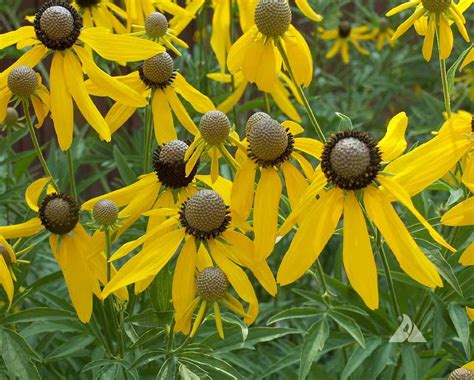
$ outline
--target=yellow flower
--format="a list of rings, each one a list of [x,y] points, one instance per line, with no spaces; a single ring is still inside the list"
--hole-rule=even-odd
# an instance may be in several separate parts
[[[140,252],[126,262],[103,290],[103,298],[107,297],[110,293],[133,283],[138,284],[138,291],[144,290],[178,251],[179,255],[173,279],[173,302],[177,315],[185,312],[195,299],[194,276],[196,257],[201,245],[205,246],[216,265],[224,272],[227,278],[240,297],[250,305],[245,319],[247,323],[253,323],[258,313],[258,302],[252,286],[241,266],[250,269],[266,290],[273,296],[276,292],[276,283],[269,267],[264,261],[258,261],[255,255],[252,241],[235,226],[229,213],[227,204],[230,197],[230,189],[226,186],[226,190],[220,194],[213,190],[201,190],[193,195],[178,208],[157,208],[144,215],[161,217],[160,221],[148,226],[147,232],[139,238],[125,244],[114,253],[110,260],[116,260],[125,256],[138,247],[143,246]]]
[[[10,71],[7,80],[0,82],[0,120],[4,120],[7,114],[8,104],[12,97],[20,100],[23,99],[27,99],[32,103],[37,119],[36,128],[41,127],[45,118],[49,112],[50,104],[50,99],[48,90],[42,83],[41,76],[28,66],[21,65],[16,67]]]
[[[296,207],[281,229],[281,234],[286,234],[292,226],[297,215],[304,217],[281,263],[276,280],[283,285],[294,282],[306,272],[318,257],[334,232],[342,215],[343,217],[343,263],[349,282],[371,310],[379,307],[379,301],[376,264],[373,253],[363,210],[359,202],[359,196],[363,199],[364,209],[369,219],[378,229],[398,261],[402,270],[415,280],[429,287],[444,286],[435,266],[429,261],[404,225],[391,203],[391,198],[397,200],[406,207],[427,230],[434,241],[451,250],[455,251],[425,219],[414,206],[408,192],[388,174],[386,170],[381,170],[381,163],[390,161],[401,155],[406,148],[404,136],[408,120],[404,112],[394,116],[388,125],[386,134],[378,143],[365,132],[350,130],[336,133],[325,143],[320,157],[321,163],[310,186],[302,198],[300,205]],[[328,185],[333,185],[327,190],[322,190]],[[319,199],[315,199],[315,194],[319,194]]]
[[[0,284],[4,289],[6,294],[9,301],[9,305],[11,305],[13,299],[14,291],[14,286],[13,282],[15,278],[10,266],[16,262],[16,256],[12,247],[8,243],[2,235],[0,235]]]
[[[130,88],[146,97],[151,96],[150,102],[153,115],[153,121],[156,140],[161,144],[177,139],[172,112],[176,115],[177,119],[186,130],[195,136],[199,134],[197,127],[179,98],[178,94],[190,103],[195,110],[201,113],[205,113],[215,108],[211,100],[188,83],[180,73],[174,70],[173,60],[169,54],[164,52],[146,60],[137,70],[127,75],[114,78],[125,84]],[[113,133],[124,124],[133,114],[137,107],[119,101],[111,107],[105,118]],[[107,96],[107,90],[100,83],[88,82],[86,87],[90,93],[97,96]]]
[[[252,83],[256,83],[259,89],[268,92],[272,92],[282,68],[282,57],[278,49],[279,44],[284,49],[289,61],[290,68],[294,75],[296,83],[307,87],[310,83],[313,75],[313,67],[311,53],[304,38],[291,23],[291,11],[287,2],[278,0],[259,0],[256,6],[253,25],[232,45],[227,58],[227,65],[230,73],[235,74],[241,70],[245,79]]]
[[[461,70],[466,66],[474,61],[474,49],[471,45],[471,49],[463,61],[461,65],[460,70]]]
[[[303,128],[295,122],[286,121],[281,124],[263,112],[258,112],[250,117],[247,123],[247,146],[244,152],[238,152],[237,159],[240,165],[235,177],[232,192],[231,208],[241,222],[247,220],[253,205],[253,226],[255,238],[255,251],[260,260],[264,260],[272,253],[277,235],[279,207],[282,191],[282,183],[279,174],[281,168],[291,207],[296,207],[298,201],[308,186],[307,178],[312,178],[314,172],[310,163],[299,152],[304,152],[318,158],[321,153],[322,144],[315,140],[303,137],[295,137],[293,136],[303,132]],[[290,159],[295,159],[304,171],[305,176],[296,168]],[[257,171],[261,172],[256,190],[254,190]]]
[[[426,61],[431,60],[435,31],[438,35],[439,39],[439,54],[441,59],[446,59],[450,56],[453,46],[453,35],[450,24],[454,22],[463,38],[467,41],[470,40],[464,25],[466,22],[459,5],[450,0],[411,0],[397,6],[386,13],[386,16],[392,16],[404,10],[416,7],[412,15],[401,24],[392,36],[392,40],[396,40],[406,32],[417,21],[426,17],[426,29],[418,25],[417,30],[424,35],[424,41],[422,51]]]
[[[231,124],[226,114],[218,110],[213,110],[204,114],[201,118],[199,129],[199,133],[195,138],[186,153],[184,160],[187,161],[186,166],[186,176],[188,176],[195,167],[203,152],[211,158],[211,179],[214,183],[219,177],[219,160],[222,156],[236,169],[238,165],[232,156],[227,150],[227,146],[240,146],[240,140],[238,135],[235,131],[235,127],[231,128]]]
[[[375,28],[372,32],[372,39],[376,40],[376,46],[377,50],[381,50],[387,42],[392,48],[394,46],[394,42],[391,38],[394,33],[394,31],[390,26],[388,19],[382,17],[379,22],[379,26]]]
[[[83,18],[84,26],[88,28],[96,26],[105,28],[112,32],[122,34],[127,32],[127,28],[123,25],[121,20],[125,20],[127,16],[126,12],[116,5],[110,0],[75,0],[70,4],[80,13]]]
[[[100,296],[100,291],[97,270],[93,269],[97,261],[101,261],[105,272],[105,257],[97,255],[93,257],[89,256],[92,249],[92,239],[79,222],[80,207],[72,198],[65,194],[55,192],[53,188],[48,185],[50,178],[42,178],[32,183],[26,190],[25,199],[30,209],[39,214],[26,222],[14,225],[0,227],[0,235],[5,239],[35,236],[46,229],[50,234],[49,239],[52,252],[63,273],[69,292],[71,300],[80,320],[85,323],[89,321],[92,313],[93,301],[93,295]],[[47,185],[47,194],[38,206],[38,202],[43,191]]]
[[[370,53],[360,45],[359,41],[368,40],[373,39],[373,35],[369,32],[369,28],[366,26],[353,27],[348,21],[341,21],[337,29],[326,30],[323,28],[319,28],[319,31],[322,32],[321,37],[324,40],[335,40],[334,44],[326,54],[326,58],[330,59],[340,52],[343,62],[347,65],[350,61],[349,53],[350,43],[363,55],[367,55]]]
[[[84,83],[84,72],[86,72],[90,80],[102,88],[112,99],[131,106],[143,106],[147,103],[143,96],[109,75],[97,66],[86,48],[90,48],[105,59],[122,62],[137,61],[148,58],[164,50],[161,46],[153,42],[122,35],[115,35],[102,28],[92,28],[82,29],[82,18],[72,6],[60,0],[53,0],[43,4],[36,14],[33,26],[24,26],[17,30],[0,35],[0,50],[16,43],[18,48],[33,46],[7,69],[0,74],[0,87],[4,87],[11,70],[20,65],[35,67],[47,54],[53,54],[50,72],[50,109],[60,148],[66,151],[70,146],[73,138],[74,108],[73,101],[86,120],[97,132],[102,139],[110,141],[112,132],[89,95]],[[82,42],[84,47],[78,45]]]
[[[289,77],[285,74],[281,72],[270,94],[275,103],[285,115],[294,121],[299,123],[301,122],[301,118],[298,112],[289,99],[290,93],[294,96],[297,102],[302,105],[303,102],[295,86]],[[217,109],[226,113],[230,112],[234,106],[236,106],[246,91],[249,82],[245,80],[241,71],[239,71],[232,76],[230,74],[216,73],[209,73],[207,76],[211,79],[223,83],[232,84],[232,79],[233,81],[235,90],[231,95],[217,106]]]
[[[133,25],[134,32],[129,35],[144,38],[158,42],[165,46],[179,56],[181,56],[181,52],[172,44],[175,43],[179,46],[187,49],[189,46],[182,40],[176,36],[176,32],[172,29],[169,28],[168,22],[166,16],[159,12],[153,12],[146,17],[144,24],[144,26],[140,25]]]

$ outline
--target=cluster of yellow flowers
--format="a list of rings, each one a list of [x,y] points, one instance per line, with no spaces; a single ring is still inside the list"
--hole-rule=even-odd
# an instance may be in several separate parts
[[[379,142],[364,131],[346,130],[330,134],[319,124],[302,90],[312,82],[314,72],[311,51],[304,37],[292,24],[292,11],[286,0],[212,0],[213,14],[211,43],[221,70],[208,76],[218,81],[233,83],[235,90],[219,107],[187,81],[185,73],[176,72],[170,51],[179,57],[180,49],[188,46],[179,36],[206,1],[190,0],[185,8],[170,0],[125,0],[125,10],[108,0],[51,0],[42,5],[30,20],[33,25],[0,35],[0,49],[13,45],[27,51],[0,75],[0,120],[5,119],[11,99],[21,105],[30,122],[29,104],[33,104],[38,129],[50,113],[60,148],[68,153],[73,140],[75,107],[103,141],[110,142],[113,134],[140,108],[145,108],[144,174],[132,184],[80,204],[77,195],[63,193],[38,152],[47,177],[34,181],[26,190],[25,200],[36,216],[23,223],[0,227],[0,281],[11,303],[14,296],[13,268],[17,257],[8,240],[48,232],[52,252],[63,273],[73,306],[82,322],[90,321],[94,295],[102,300],[112,295],[127,301],[127,286],[133,284],[137,294],[145,290],[160,271],[176,256],[172,288],[175,330],[193,336],[212,305],[218,333],[224,337],[220,307],[225,307],[243,317],[246,324],[256,321],[259,305],[248,270],[271,296],[277,295],[277,283],[283,286],[297,281],[314,264],[343,218],[343,264],[350,284],[370,309],[379,308],[377,270],[371,237],[378,235],[386,242],[405,274],[429,288],[444,286],[438,270],[419,247],[395,209],[395,202],[408,210],[427,231],[435,243],[451,251],[456,251],[414,206],[411,198],[451,171],[474,192],[474,117],[468,112],[449,113],[445,123],[431,140],[406,153],[408,117],[401,111],[388,122],[385,135]],[[430,60],[435,33],[438,37],[441,62],[450,55],[454,43],[450,24],[454,23],[465,40],[469,40],[463,15],[473,0],[413,0],[390,10],[388,16],[416,6],[414,13],[393,32],[385,18],[374,31],[342,21],[336,30],[321,30],[322,40],[337,40],[325,57],[331,58],[340,51],[344,62],[349,62],[349,41],[361,54],[369,54],[358,42],[377,38],[377,49],[401,36],[412,24],[424,38],[423,56]],[[226,114],[239,100],[250,82],[269,95],[291,120],[280,122],[264,111],[251,114],[244,131],[237,131]],[[474,225],[474,198],[469,197],[444,214],[440,222],[449,225]],[[267,262],[277,243],[289,233],[292,239],[275,275]],[[300,125],[301,119],[289,98],[290,92],[304,108],[319,138],[303,137],[310,127]],[[147,229],[138,239],[126,242],[119,237],[140,218],[147,218]],[[128,62],[141,62],[126,75],[112,76],[105,69],[104,60],[126,67]],[[230,25],[233,5],[237,6],[242,35],[233,43]],[[305,0],[294,1],[305,17],[317,22],[323,20]],[[104,118],[90,96],[109,97],[114,103]],[[91,211],[97,229],[92,235],[80,218],[83,211]],[[474,244],[469,245],[459,260],[462,265],[474,265]],[[49,78],[43,78],[33,70],[51,55]],[[176,121],[194,138],[191,143],[179,140]],[[201,117],[197,126],[182,102],[183,98]],[[234,171],[232,180],[223,176],[221,161]],[[112,263],[139,249],[117,269]],[[474,48],[464,58],[463,67],[474,61]],[[283,207],[292,210],[282,221],[280,213]],[[158,147],[152,157],[153,131]],[[111,240],[121,247],[111,254]],[[247,306],[231,294],[229,285]],[[30,135],[37,144],[33,127]]]

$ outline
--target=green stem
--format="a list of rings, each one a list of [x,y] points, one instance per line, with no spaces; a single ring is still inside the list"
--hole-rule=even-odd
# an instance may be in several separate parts
[[[106,273],[106,278],[108,284],[110,280],[111,266],[110,260],[111,254],[111,245],[110,232],[108,228],[104,231],[106,247],[106,261],[107,259],[106,266],[107,266]]]
[[[448,118],[451,117],[451,105],[449,89],[448,82],[446,65],[446,61],[445,60],[441,58],[440,48],[440,44],[438,32],[438,28],[437,30],[437,42],[439,54],[440,71],[441,75],[442,85],[444,100],[445,110],[447,114]]]
[[[238,165],[235,160],[227,150],[221,143],[219,146],[218,144],[218,149],[223,156],[231,167],[233,168],[235,172],[238,170]]]
[[[72,155],[71,151],[71,147],[66,151],[66,155],[68,164],[69,182],[72,195],[73,199],[78,202],[78,195],[75,178],[74,171],[74,167]]]
[[[153,125],[151,115],[151,107],[149,103],[145,109],[145,118],[144,125],[145,123],[144,135],[144,156],[143,169],[143,173],[147,173],[150,167],[151,163],[151,159],[153,139]],[[151,97],[150,100],[151,102]]]
[[[383,266],[384,272],[389,286],[389,290],[394,309],[396,312],[397,316],[401,316],[401,311],[394,284],[389,265],[387,257],[384,249],[382,243],[378,240],[379,247],[379,251],[381,255]]]
[[[29,109],[29,104],[28,100],[22,100],[22,104],[23,108],[25,114],[26,122],[37,156],[46,175],[51,178],[51,182],[56,191],[59,191],[59,188],[54,178],[51,173],[51,172],[43,155],[38,141],[35,133],[30,114]]]
[[[291,79],[295,86],[302,100],[307,114],[313,127],[321,142],[327,142],[323,132],[311,107],[308,100],[305,95],[303,90],[300,84],[296,80],[292,69],[291,68],[288,57],[280,39],[277,39],[276,42],[277,47],[282,57],[283,61]]]
[[[168,354],[172,353],[173,346],[174,340],[174,331],[175,321],[173,316],[173,318],[170,327],[170,329],[167,342],[167,352]]]
[[[271,107],[268,93],[266,92],[264,92],[264,97],[266,113],[270,115],[271,115]]]
[[[322,296],[327,299],[329,304],[331,304],[331,301],[330,296],[326,282],[324,276],[324,272],[321,263],[319,259],[317,259],[316,262],[316,268],[323,292]]]

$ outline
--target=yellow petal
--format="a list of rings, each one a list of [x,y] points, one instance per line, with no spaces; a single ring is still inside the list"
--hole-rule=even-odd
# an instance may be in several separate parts
[[[254,17],[254,13],[257,2],[257,0],[237,0],[239,11],[239,19],[242,30],[246,32],[253,26],[255,26]]]
[[[465,226],[474,225],[474,197],[471,197],[458,204],[449,210],[442,216],[441,221],[444,224],[450,226]]]
[[[249,45],[246,53],[246,57],[242,64],[242,71],[246,80],[252,83],[255,83],[261,91],[271,92],[276,81],[278,73],[280,72],[280,68],[276,69],[276,65],[275,48],[272,41],[270,39],[265,42],[263,38],[259,38]]]
[[[47,177],[48,178],[42,178],[37,180],[30,184],[26,190],[25,195],[25,199],[29,207],[34,211],[38,212],[39,209],[38,204],[38,200],[45,186],[50,182],[51,178]]]
[[[0,242],[6,250],[9,256],[11,262],[16,262],[16,255],[13,249],[3,236],[0,235]]]
[[[253,201],[255,185],[256,164],[248,158],[237,171],[232,188],[230,207],[240,216],[242,220],[246,220],[249,216]]]
[[[471,321],[474,321],[474,308],[472,308],[466,307],[466,312]],[[471,362],[467,364],[471,365],[470,366],[469,368],[472,370],[474,370],[474,361]],[[468,368],[466,365],[465,368]]]
[[[379,304],[377,274],[377,270],[369,238],[365,219],[358,202],[351,190],[346,195],[344,202],[343,252],[343,261],[346,274],[352,286],[371,310],[377,309]]]
[[[98,85],[105,91],[106,91],[108,96],[118,102],[128,106],[137,107],[142,107],[148,104],[147,103],[146,99],[139,93],[115,78],[107,74],[96,65],[91,56],[87,53],[85,49],[75,45],[74,50],[81,61],[84,69],[90,79]]]
[[[416,20],[423,16],[426,11],[423,7],[418,7],[412,15],[401,24],[399,26],[394,33],[392,37],[392,41],[397,39],[402,35],[414,24]]]
[[[312,156],[320,160],[323,148],[323,144],[319,141],[315,139],[300,137],[296,138],[295,139],[295,148]]]
[[[290,65],[297,83],[305,87],[309,86],[313,77],[313,66],[311,52],[304,38],[294,26],[290,24],[288,32],[284,37],[285,45]]]
[[[364,190],[364,200],[365,208],[370,218],[375,224],[382,235],[398,261],[402,270],[413,279],[426,286],[430,287],[443,286],[441,279],[435,266],[431,263],[418,246],[397,214],[386,196],[380,191],[373,187],[369,187]]]
[[[95,28],[87,28],[82,30],[79,39],[101,56],[109,61],[128,62],[142,61],[165,51],[164,47],[155,42],[130,36],[112,34],[104,28],[97,27]]]
[[[74,116],[72,99],[66,83],[65,75],[71,75],[73,73],[65,74],[64,59],[61,52],[57,52],[53,55],[50,73],[50,90],[51,112],[51,118],[53,119],[54,125],[60,148],[64,151],[70,148],[73,137],[73,130]],[[82,70],[80,75],[82,76]]]
[[[4,260],[3,256],[0,256],[0,283],[4,289],[7,296],[9,302],[9,306],[10,306],[13,299],[14,291],[14,286],[12,277],[9,269]]]
[[[319,22],[323,20],[323,17],[315,12],[311,7],[308,2],[308,0],[295,0],[295,2],[297,6],[305,16],[314,21],[315,21]]]
[[[172,299],[175,312],[179,314],[185,312],[194,299],[195,295],[195,283],[196,253],[195,240],[192,238],[188,238],[185,243],[178,257],[174,273],[172,287]]]
[[[439,28],[440,58],[445,59],[449,58],[453,47],[453,34],[450,25],[442,13],[439,17]]]
[[[6,33],[0,34],[0,50],[17,43],[22,40],[30,38],[34,38],[36,35],[33,26],[24,26],[16,30]]]
[[[321,195],[320,199],[307,206],[307,213],[305,218],[302,222],[281,262],[277,275],[277,282],[282,285],[286,285],[295,281],[305,274],[305,273],[317,259],[335,230],[342,213],[344,200],[344,193],[340,190],[335,188]]]
[[[256,31],[256,25],[252,31],[252,29],[244,33],[232,46],[229,52],[227,60],[227,65],[230,73],[234,74],[240,70],[247,55],[247,51],[250,45],[255,37]]]
[[[282,186],[278,173],[272,168],[261,168],[261,176],[256,190],[255,199],[253,219],[253,224],[255,236],[255,248],[256,256],[261,260],[265,259],[272,253],[277,235],[278,225],[278,215]]]
[[[212,32],[210,40],[210,44],[215,54],[222,72],[224,72],[226,67],[226,59],[228,51],[231,45],[230,28],[230,2],[226,1],[218,1],[214,3],[214,11],[212,19]]]
[[[0,226],[0,234],[6,239],[16,238],[23,237],[28,237],[32,236],[36,234],[44,228],[39,217],[35,217],[26,222],[14,225],[4,226]]]
[[[200,158],[202,153],[206,147],[206,145],[203,140],[202,142],[195,150],[191,156],[186,164],[185,169],[185,175],[188,177],[196,166],[197,163]]]
[[[165,94],[162,89],[157,89],[153,94],[152,102],[153,118],[155,138],[159,144],[164,144],[172,140],[177,139],[176,131],[174,127],[173,118],[169,105],[168,100]]]
[[[463,165],[463,170],[462,181],[468,188],[473,194],[474,192],[474,151],[472,154],[468,154]]]
[[[105,120],[88,94],[83,81],[83,74],[80,62],[77,59],[72,52],[66,50],[64,61],[64,75],[69,91],[82,114],[87,121],[97,132],[101,138],[107,141],[111,141],[111,135],[110,130]]]
[[[424,57],[426,61],[430,61],[432,54],[434,40],[435,32],[436,28],[435,15],[430,15],[430,19],[427,25],[426,35],[425,36],[422,51]]]
[[[126,123],[133,115],[136,109],[135,107],[126,106],[120,103],[115,103],[110,109],[108,113],[106,114],[105,119],[106,122],[109,126],[111,133],[113,133]]]
[[[287,120],[281,123],[284,128],[287,129],[288,129],[289,132],[295,136],[304,132],[304,128],[297,122]]]
[[[391,119],[387,127],[386,135],[377,144],[381,151],[382,155],[382,160],[386,162],[393,160],[402,154],[405,150],[407,146],[405,138],[405,133],[408,123],[408,119],[405,112],[400,112]]]
[[[186,80],[180,73],[176,73],[176,77],[174,81],[175,86],[174,87],[175,91],[183,97],[186,101],[190,103],[195,110],[200,113],[204,113],[215,109],[214,105],[210,99],[192,86]]]
[[[216,328],[221,339],[224,339],[224,334],[223,330],[222,321],[221,315],[218,303],[216,302],[213,303],[215,318]]]
[[[296,168],[289,162],[284,162],[281,166],[285,180],[286,187],[288,196],[292,210],[296,208],[299,202],[309,185],[304,177],[297,168]]]
[[[466,266],[473,266],[474,264],[474,243],[471,243],[461,256],[459,260],[459,263]]]
[[[16,67],[21,65],[25,65],[31,67],[36,66],[46,54],[48,50],[43,44],[34,46],[29,50],[22,55],[12,64],[6,69],[0,73],[0,87],[4,87],[7,86],[7,78],[12,69]]]
[[[196,266],[197,268],[200,272],[206,268],[209,267],[213,266],[213,262],[204,244],[200,244],[197,255],[196,260]]]
[[[407,2],[406,2],[395,7],[386,13],[386,16],[389,17],[405,10],[415,6],[419,4],[420,1],[418,0],[412,0]]]
[[[301,123],[301,119],[296,109],[293,105],[289,98],[288,91],[284,87],[280,80],[277,80],[274,85],[273,89],[271,93],[273,99],[282,112],[291,119]]]
[[[169,104],[173,110],[176,116],[185,129],[195,136],[199,135],[199,132],[194,122],[177,96],[175,91],[170,87],[165,88],[165,93],[168,100]]]
[[[167,263],[175,253],[184,237],[184,230],[178,229],[166,234],[157,239],[145,249],[144,249],[124,264],[103,290],[102,296],[104,299],[109,295],[116,290],[141,280],[146,279],[157,274]]]
[[[245,92],[248,82],[244,81],[236,87],[234,92],[226,99],[220,103],[217,107],[217,109],[225,113],[227,113],[232,110],[233,107],[236,106],[242,97]]]

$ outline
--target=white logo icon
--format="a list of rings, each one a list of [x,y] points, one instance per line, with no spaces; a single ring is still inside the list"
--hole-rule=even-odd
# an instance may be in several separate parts
[[[402,314],[402,319],[401,323],[399,327],[390,339],[389,342],[394,343],[401,343],[407,341],[411,343],[426,343],[426,340],[418,328],[406,314]]]

